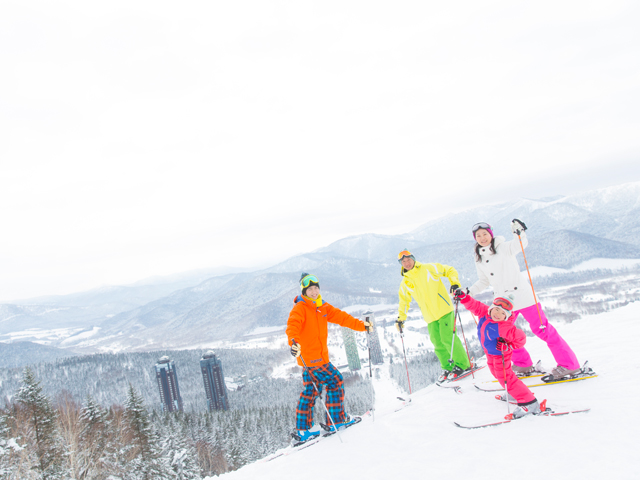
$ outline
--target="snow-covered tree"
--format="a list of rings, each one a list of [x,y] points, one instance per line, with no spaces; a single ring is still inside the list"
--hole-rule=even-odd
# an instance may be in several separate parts
[[[185,431],[185,420],[183,414],[176,414],[168,413],[163,415],[165,420],[160,432],[160,437],[161,455],[168,461],[170,466],[175,473],[177,479],[184,480],[198,480],[201,478],[196,449],[189,440]]]
[[[51,479],[62,478],[61,467],[62,450],[56,424],[56,415],[48,399],[43,393],[40,385],[31,369],[27,367],[24,371],[22,385],[16,397],[17,402],[20,407],[20,415],[24,429],[23,435],[26,442],[26,447],[33,457],[33,468],[38,470],[43,479]]]
[[[75,477],[79,479],[88,479],[97,478],[102,474],[113,469],[114,462],[109,461],[114,452],[114,447],[110,433],[110,424],[107,411],[96,402],[89,394],[79,414],[79,446],[77,457]]]
[[[124,478],[132,480],[171,479],[177,477],[168,462],[162,457],[158,444],[158,438],[153,428],[142,397],[130,384],[124,412],[123,421],[124,425],[122,459],[126,462],[124,466],[125,474]]]
[[[15,479],[19,478],[19,473],[14,461],[15,457],[24,449],[18,444],[17,439],[11,436],[11,429],[8,424],[9,415],[4,412],[0,412],[0,478],[7,479]]]

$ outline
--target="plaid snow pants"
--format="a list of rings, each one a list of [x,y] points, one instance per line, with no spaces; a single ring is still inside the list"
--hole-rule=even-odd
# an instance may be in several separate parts
[[[344,423],[346,420],[343,403],[344,403],[344,397],[343,378],[341,374],[330,362],[318,367],[310,367],[303,370],[303,384],[304,388],[300,395],[299,401],[296,412],[296,430],[307,430],[313,426],[313,409],[318,393],[315,389],[312,380],[314,381],[319,392],[322,392],[323,385],[326,385],[326,404],[327,408],[330,413],[334,423]],[[327,418],[325,423],[330,424],[329,418]]]

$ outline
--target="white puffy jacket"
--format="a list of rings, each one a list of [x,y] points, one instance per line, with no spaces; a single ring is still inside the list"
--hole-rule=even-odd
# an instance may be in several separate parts
[[[474,296],[480,293],[490,286],[493,287],[495,297],[503,297],[511,299],[515,310],[526,308],[535,304],[532,288],[526,276],[521,271],[515,256],[522,251],[518,237],[515,233],[514,240],[507,241],[501,236],[496,236],[494,242],[496,253],[491,252],[490,246],[480,248],[481,262],[475,262],[479,280],[469,288],[470,295]],[[523,231],[520,236],[524,247],[528,245],[526,235]]]

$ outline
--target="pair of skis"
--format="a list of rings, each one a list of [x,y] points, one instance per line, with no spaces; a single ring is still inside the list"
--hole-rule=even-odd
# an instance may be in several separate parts
[[[574,382],[594,378],[598,376],[589,366],[587,360],[578,373],[558,379],[554,379],[553,375],[542,373],[536,373],[519,377],[527,387],[531,388],[564,383]],[[487,392],[500,391],[505,389],[497,384],[497,381],[493,381],[474,385],[476,389]]]
[[[551,374],[533,372],[527,375],[523,375],[519,377],[529,388],[579,381],[597,377],[597,374],[589,366],[587,360],[578,373],[563,378],[557,379]],[[561,416],[578,413],[586,413],[590,411],[590,408],[585,409],[561,411],[556,411],[546,406],[546,399],[541,404],[541,412],[535,416],[551,417],[556,416]],[[485,428],[510,423],[516,419],[511,414],[506,416],[504,420],[482,424],[468,425],[464,425],[455,421],[454,423],[457,427],[469,429]],[[494,381],[479,385],[474,385],[478,390],[490,392],[503,391],[502,387],[495,385],[498,381]],[[537,365],[535,370],[540,371],[539,365]],[[495,398],[501,400],[501,398],[498,394]],[[510,401],[506,397],[504,401]],[[530,415],[526,415],[522,419]]]
[[[336,433],[335,429],[328,425],[321,423],[319,424],[324,432],[305,441],[300,441],[300,437],[294,433],[290,434],[292,438],[291,443],[288,447],[283,448],[272,454],[258,461],[258,463],[265,463],[280,457],[290,455],[312,446],[318,443],[323,439]],[[370,410],[361,416],[354,416],[354,422],[346,426],[337,428],[340,432],[361,422],[363,416],[370,415]]]
[[[500,421],[487,423],[470,425],[465,425],[457,422],[453,422],[457,427],[465,429],[475,429],[484,428],[506,424],[524,418],[531,416],[540,417],[548,417],[570,415],[568,414],[586,413],[590,411],[590,408],[577,410],[565,411],[556,411],[546,406],[546,399],[541,404],[541,413],[534,415],[528,415],[514,419],[511,414],[506,416],[505,419]]]
[[[338,431],[342,431],[355,425],[361,422],[364,416],[371,415],[371,411],[367,411],[361,416],[354,416],[353,421],[345,425],[339,426],[336,430],[333,426],[322,423],[320,423],[320,426],[324,432],[324,433],[305,441],[301,441],[300,437],[295,433],[291,433],[292,441],[292,447],[297,447],[308,444],[315,441],[328,436],[332,435]]]

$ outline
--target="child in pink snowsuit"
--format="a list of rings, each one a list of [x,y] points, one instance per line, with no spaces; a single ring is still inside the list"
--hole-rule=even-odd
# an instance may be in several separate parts
[[[480,342],[486,354],[488,367],[493,375],[500,383],[504,387],[506,381],[508,394],[517,401],[518,407],[513,414],[513,418],[518,418],[527,414],[540,412],[540,407],[534,395],[512,370],[512,350],[523,347],[526,341],[526,334],[517,328],[509,321],[512,314],[513,306],[509,300],[499,297],[495,298],[491,307],[472,298],[461,289],[456,289],[455,296],[470,312],[479,317],[477,330]]]

